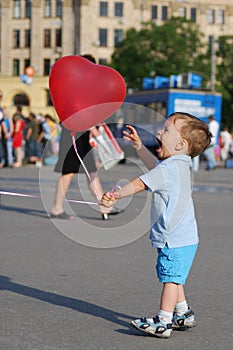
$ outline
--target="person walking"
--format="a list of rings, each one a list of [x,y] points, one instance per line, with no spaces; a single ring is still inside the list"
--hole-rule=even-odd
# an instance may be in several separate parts
[[[13,163],[13,167],[17,168],[22,166],[23,156],[24,156],[23,147],[24,134],[25,122],[21,117],[19,114],[15,114],[13,117],[14,132],[13,133],[13,148],[15,151],[16,161]]]
[[[1,110],[0,112],[0,169],[2,169],[4,167],[5,163],[4,147],[3,146],[3,126],[2,128],[3,119],[1,115]]]
[[[62,173],[56,185],[56,188],[54,202],[50,216],[51,218],[66,219],[73,219],[76,217],[68,215],[64,210],[63,207],[64,200],[69,188],[74,175],[78,173],[86,173],[86,172],[78,158],[72,143],[71,135],[69,130],[62,126],[61,136],[58,161],[55,167],[55,172]],[[82,134],[77,132],[76,137],[76,145],[80,158],[82,159],[91,179],[87,178],[89,189],[98,203],[103,194],[102,186],[98,174],[92,150],[89,141],[89,131]],[[116,215],[123,211],[122,209],[114,208],[107,209],[101,205],[99,208],[103,220],[108,220],[109,215]],[[92,133],[95,131],[92,128]]]
[[[6,163],[8,167],[13,167],[13,140],[12,136],[14,131],[14,126],[9,112],[4,106],[2,110],[3,112],[3,121],[2,125],[3,131],[3,141],[5,144],[6,159]]]
[[[26,139],[28,150],[27,149],[28,162],[34,164],[38,161],[38,145],[37,143],[39,135],[39,123],[36,118],[36,116],[34,113],[30,112],[28,118],[30,122],[29,123],[27,127]]]
[[[209,130],[212,135],[211,142],[209,146],[203,153],[206,158],[206,170],[213,170],[217,168],[218,167],[218,163],[217,163],[215,154],[215,150],[217,146],[217,141],[219,129],[219,124],[215,119],[213,115],[212,115],[208,117],[209,122],[208,124]]]
[[[221,160],[224,164],[224,166],[229,155],[231,143],[232,141],[232,137],[230,133],[228,128],[226,127],[224,127],[222,131],[220,133],[221,142],[220,147],[220,152]]]
[[[3,128],[2,124],[4,119],[3,111],[1,105],[3,97],[3,93],[1,89],[0,91],[0,169],[4,167],[5,161],[4,149],[3,142]]]
[[[66,213],[63,207],[64,200],[69,188],[74,175],[78,173],[87,173],[78,158],[72,143],[71,132],[62,125],[61,136],[59,147],[59,152],[58,161],[55,167],[54,171],[62,174],[57,182],[54,201],[51,211],[50,218],[55,219],[75,219],[75,217]],[[89,130],[83,133],[76,133],[76,146],[80,157],[84,162],[85,166],[90,178],[87,177],[88,184],[90,191],[96,200],[98,202],[99,202],[103,194],[102,186],[98,175],[94,157],[93,155],[92,148],[89,142],[90,131]],[[100,205],[99,209],[103,220],[108,220],[110,215],[116,215],[122,212],[122,209],[113,207],[107,208]],[[87,54],[82,56],[95,64],[95,58],[91,55]],[[91,133],[95,136],[99,135],[97,127],[91,128]]]

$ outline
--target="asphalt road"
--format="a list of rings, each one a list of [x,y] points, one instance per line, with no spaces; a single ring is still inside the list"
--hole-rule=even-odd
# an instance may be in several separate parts
[[[232,263],[233,231],[232,227],[233,217],[233,170],[220,169],[210,172],[201,169],[194,177],[194,197],[200,236],[200,247],[186,287],[187,298],[196,315],[197,327],[185,332],[173,332],[172,337],[166,340],[159,339],[139,333],[130,326],[130,321],[137,317],[155,315],[159,307],[161,286],[156,279],[154,265],[156,253],[150,246],[147,229],[147,215],[139,217],[146,205],[146,197],[142,193],[129,202],[124,203],[125,211],[121,215],[113,217],[108,222],[103,222],[95,208],[85,204],[73,203],[68,209],[78,213],[74,237],[66,230],[70,223],[51,222],[46,213],[52,202],[56,178],[50,167],[26,167],[17,169],[4,168],[0,172],[0,191],[27,194],[36,198],[1,195],[0,218],[0,303],[1,307],[0,320],[0,350],[141,350],[180,349],[195,350],[232,348],[233,339],[232,320],[233,300],[232,289],[233,274]],[[119,165],[109,172],[101,172],[104,189],[110,190],[120,178],[122,183],[142,172],[136,159],[123,165]],[[79,180],[79,191],[76,183],[73,184],[68,197],[77,200],[81,199],[80,188],[85,201],[89,200],[84,175]]]

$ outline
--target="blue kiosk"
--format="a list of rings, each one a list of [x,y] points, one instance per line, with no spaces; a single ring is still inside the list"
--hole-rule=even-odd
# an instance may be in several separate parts
[[[209,91],[172,88],[166,88],[168,89],[147,90],[137,91],[127,95],[125,102],[130,103],[142,105],[151,108],[156,111],[162,114],[166,119],[169,115],[174,112],[184,112],[192,114],[197,117],[206,122],[208,122],[208,116],[213,115],[218,122],[221,123],[222,94],[218,93],[214,93]]]
[[[155,136],[163,124],[164,118],[167,118],[172,112],[185,112],[193,115],[208,123],[208,117],[213,114],[215,118],[221,125],[221,119],[222,97],[220,93],[215,93],[204,90],[185,89],[177,88],[162,88],[160,89],[146,90],[136,91],[128,94],[125,100],[126,103],[122,110],[124,117],[125,123],[130,123],[135,125],[144,144],[149,147],[154,147],[155,143]],[[129,106],[126,104],[137,106],[136,111],[132,114]],[[159,115],[162,119],[158,117]]]

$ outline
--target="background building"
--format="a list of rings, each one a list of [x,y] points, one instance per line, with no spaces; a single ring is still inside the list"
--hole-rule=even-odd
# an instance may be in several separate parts
[[[178,0],[174,1],[160,0],[156,1],[146,0],[101,1],[97,0],[0,0],[0,88],[4,94],[3,104],[13,111],[16,104],[22,104],[26,115],[29,110],[39,113],[49,113],[55,116],[55,112],[51,104],[49,96],[48,78],[51,65],[59,58],[65,55],[90,53],[94,55],[99,63],[103,64],[109,61],[117,43],[122,40],[127,29],[133,27],[140,29],[143,22],[151,20],[160,25],[173,16],[182,16],[197,23],[204,34],[207,42],[211,36],[233,35],[233,0]],[[34,77],[23,83],[23,76],[28,65],[34,68]]]

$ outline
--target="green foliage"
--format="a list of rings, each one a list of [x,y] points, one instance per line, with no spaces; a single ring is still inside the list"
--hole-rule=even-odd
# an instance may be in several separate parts
[[[223,36],[219,38],[219,49],[217,53],[219,63],[217,71],[217,89],[222,93],[223,97],[222,119],[222,123],[232,129],[233,129],[233,72],[232,68],[233,66],[233,36]]]
[[[210,76],[210,63],[201,40],[203,35],[200,32],[196,24],[181,18],[174,18],[160,26],[158,26],[152,22],[144,23],[143,27],[139,32],[135,29],[129,29],[124,40],[120,43],[113,53],[112,58],[111,66],[118,70],[126,79],[128,87],[135,88],[141,88],[142,81],[143,77],[156,75],[169,76],[172,74],[177,74],[190,71],[202,74],[204,79]]]
[[[138,31],[133,28],[128,30],[125,38],[118,46],[115,50],[112,56],[112,60],[110,65],[120,72],[126,80],[128,88],[135,88],[142,89],[142,77],[148,77],[157,75],[168,76],[185,72],[192,72],[203,75],[203,87],[210,86],[211,68],[211,49],[209,45],[205,43],[203,39],[204,35],[200,31],[198,25],[182,18],[173,18],[160,26],[158,26],[152,22],[144,23],[142,29]],[[223,98],[222,117],[222,123],[233,130],[233,36],[224,36],[219,38],[219,45],[217,65],[216,90],[222,93]]]

